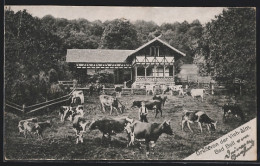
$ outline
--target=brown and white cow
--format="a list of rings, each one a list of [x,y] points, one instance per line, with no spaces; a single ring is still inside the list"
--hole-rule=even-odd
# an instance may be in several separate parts
[[[183,131],[185,123],[187,123],[187,125],[191,132],[193,132],[193,131],[190,126],[190,122],[191,123],[197,122],[199,127],[202,133],[202,124],[206,124],[209,132],[212,132],[209,130],[216,130],[216,127],[217,121],[212,120],[205,112],[201,111],[192,111],[184,110],[183,113],[181,120],[183,121],[181,123],[182,127],[182,131]]]
[[[69,119],[71,121],[73,121],[74,116],[77,115],[81,115],[83,118],[84,114],[84,107],[83,105],[79,105],[75,107],[65,106],[61,106],[60,109],[59,113],[61,121],[62,122],[64,122],[64,120]]]
[[[83,133],[85,133],[88,125],[91,123],[89,122],[87,122],[81,115],[77,115],[74,117],[73,124],[73,129],[76,133],[76,144],[78,144],[80,140],[81,143],[83,143]]]
[[[146,157],[149,153],[149,149],[150,150],[149,144],[150,142],[152,143],[152,147],[154,147],[157,141],[161,134],[165,133],[166,134],[173,135],[173,132],[170,125],[170,121],[166,121],[166,120],[162,123],[144,123],[139,121],[135,121],[131,124],[126,127],[129,128],[132,135],[131,135],[132,137],[130,138],[129,145],[131,142],[132,144],[135,139],[140,140],[144,139],[146,144]]]
[[[155,117],[156,118],[158,113],[160,112],[161,114],[161,118],[162,116],[162,101],[158,100],[149,100],[147,101],[133,101],[133,103],[131,107],[132,108],[136,106],[139,108],[141,107],[141,103],[144,102],[145,102],[145,107],[149,110],[153,110],[154,108],[156,112]]]
[[[32,118],[19,121],[18,126],[19,131],[19,135],[23,134],[25,138],[25,132],[24,123],[27,122],[31,122],[35,123],[38,122],[38,118],[34,117],[36,118]]]
[[[33,123],[35,122],[30,122],[26,121],[23,126],[24,126],[25,134],[25,138],[27,138],[27,134],[28,134],[32,137],[31,133],[39,135],[38,136],[38,138],[43,138],[42,134],[44,130],[48,129],[47,128],[52,126],[51,123],[51,122],[52,121],[48,120],[43,122],[39,122]]]
[[[105,114],[106,110],[105,112],[105,106],[111,107],[110,108],[110,115],[112,114],[113,108],[122,113],[123,113],[123,112],[125,108],[125,106],[120,103],[118,99],[115,97],[107,95],[100,95],[99,97],[101,104],[101,108]]]

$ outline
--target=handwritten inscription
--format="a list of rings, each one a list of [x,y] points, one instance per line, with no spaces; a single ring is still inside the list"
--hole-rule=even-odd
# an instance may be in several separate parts
[[[239,148],[234,147],[234,150],[230,151],[231,150],[227,150],[227,154],[225,155],[225,159],[237,160],[235,159],[241,155],[245,156],[246,152],[248,152],[255,144],[255,142],[251,139],[252,140],[247,140],[246,143],[245,143],[238,147]]]
[[[209,151],[213,150],[215,154],[225,153],[225,159],[228,159],[235,160],[241,155],[245,156],[246,152],[250,150],[255,144],[255,142],[251,139],[252,140],[248,140],[249,138],[249,134],[245,135],[243,134],[251,129],[250,126],[244,126],[246,127],[242,127],[232,132],[225,137],[220,139],[220,141],[215,143],[211,145],[206,146],[196,152],[196,153],[198,156]]]

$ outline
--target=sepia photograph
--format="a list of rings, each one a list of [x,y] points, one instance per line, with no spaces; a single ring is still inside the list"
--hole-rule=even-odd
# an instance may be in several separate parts
[[[111,6],[33,6],[5,5],[4,10],[4,125],[3,141],[5,161],[49,160],[115,160],[203,160],[236,161],[257,161],[257,123],[256,24],[256,7],[141,7]]]

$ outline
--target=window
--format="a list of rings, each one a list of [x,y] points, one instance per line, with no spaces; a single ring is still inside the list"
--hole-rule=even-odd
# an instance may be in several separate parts
[[[159,46],[151,46],[150,49],[150,56],[159,56]]]
[[[163,73],[164,75],[163,68],[164,67],[158,67],[158,69],[157,67],[155,71],[153,67],[153,76],[157,76],[161,77],[162,76],[163,77],[164,76]],[[165,76],[170,76],[170,71],[169,73],[170,69],[169,71],[170,68],[166,67],[165,70]]]

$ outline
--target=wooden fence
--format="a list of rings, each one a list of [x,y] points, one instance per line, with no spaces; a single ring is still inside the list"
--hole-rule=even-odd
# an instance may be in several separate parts
[[[23,105],[21,106],[12,102],[11,102],[7,100],[5,102],[5,106],[13,109],[21,113],[25,114],[29,114],[47,107],[52,106],[56,104],[61,103],[67,101],[71,98],[71,94],[75,91],[75,88],[73,88],[73,90],[67,95],[54,99],[44,102],[35,104],[33,105],[27,106]]]

